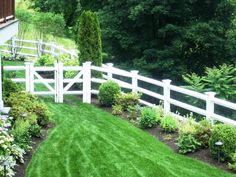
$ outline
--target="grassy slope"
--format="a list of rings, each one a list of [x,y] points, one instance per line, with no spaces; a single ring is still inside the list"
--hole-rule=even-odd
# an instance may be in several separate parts
[[[48,138],[38,149],[27,169],[27,177],[100,177],[122,177],[120,176],[131,177],[141,176],[150,177],[156,176],[165,177],[169,176],[194,177],[234,176],[227,173],[209,166],[208,165],[177,154],[148,134],[134,127],[127,122],[117,118],[91,105],[82,104],[76,97],[67,97],[64,104],[56,104],[51,102],[51,99],[44,99],[53,115],[52,120],[56,123],[56,127],[51,131]]]

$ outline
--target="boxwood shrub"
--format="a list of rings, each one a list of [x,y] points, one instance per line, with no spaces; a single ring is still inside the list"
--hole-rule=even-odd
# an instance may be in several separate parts
[[[217,158],[218,152],[219,149],[220,153],[221,161],[225,161],[230,160],[231,155],[236,152],[236,128],[233,127],[229,125],[223,124],[219,124],[221,125],[217,125],[213,128],[211,136],[209,141],[209,145],[211,153],[213,157]],[[221,147],[218,149],[215,144],[217,141],[221,141],[223,143],[222,147]]]
[[[108,81],[100,85],[99,90],[98,98],[100,103],[104,106],[112,106],[114,104],[116,96],[117,95],[121,93],[121,89],[119,85],[116,82],[112,81]]]

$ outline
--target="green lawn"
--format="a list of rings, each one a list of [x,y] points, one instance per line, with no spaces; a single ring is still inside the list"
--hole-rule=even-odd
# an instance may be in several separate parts
[[[75,97],[70,96],[65,98],[65,104],[54,104],[51,99],[44,99],[50,110],[54,115],[51,120],[56,124],[55,128],[51,130],[47,139],[40,146],[34,155],[32,160],[27,169],[26,177],[124,177],[167,177],[171,176],[188,177],[211,177],[236,176],[210,166],[209,165],[175,153],[171,149],[140,129],[134,127],[129,123],[91,105],[83,104]]]

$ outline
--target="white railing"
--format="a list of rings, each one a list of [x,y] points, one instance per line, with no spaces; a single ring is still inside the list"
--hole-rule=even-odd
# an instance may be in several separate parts
[[[208,119],[213,121],[218,121],[232,125],[236,127],[236,120],[231,119],[217,114],[215,111],[215,105],[218,105],[236,111],[236,104],[215,97],[215,93],[211,92],[208,92],[204,94],[176,86],[172,85],[170,80],[166,80],[160,81],[145,77],[138,74],[138,71],[132,71],[130,72],[113,67],[113,64],[102,65],[101,67],[91,65],[91,62],[87,62],[80,66],[65,66],[61,63],[56,63],[51,67],[40,67],[34,66],[34,64],[30,62],[26,62],[24,66],[5,66],[4,69],[6,71],[25,71],[25,78],[17,78],[11,79],[15,82],[21,83],[25,83],[26,91],[38,95],[54,95],[55,99],[55,102],[62,103],[64,95],[68,94],[77,95],[83,95],[83,103],[91,103],[91,95],[100,93],[97,89],[92,89],[92,83],[100,84],[106,82],[107,80],[111,80],[115,81],[123,88],[129,89],[133,92],[139,92],[143,94],[148,95],[159,100],[162,100],[164,104],[164,110],[167,112],[171,112],[171,105],[173,105],[204,116]],[[202,100],[206,103],[206,108],[204,109],[179,101],[171,97],[171,91],[176,92]],[[139,81],[151,84],[155,87],[159,87],[163,90],[163,94],[157,93],[148,89],[142,87],[139,85]],[[44,79],[38,72],[41,71],[49,71],[54,72],[54,77],[50,79]],[[49,91],[35,91],[35,83],[42,83],[47,87]],[[73,71],[77,72],[75,78],[65,78],[63,73],[67,71]],[[75,83],[82,83],[84,89],[78,90],[70,90]],[[114,78],[114,75],[122,76],[124,77],[131,78],[131,83],[126,82],[116,78]],[[98,78],[92,77],[92,71],[95,71],[103,73],[103,78]],[[150,103],[144,100],[140,100],[140,104],[141,103],[148,106],[155,106],[155,104]]]
[[[13,57],[20,56],[31,57],[40,58],[43,54],[47,54],[57,57],[55,56],[64,55],[68,55],[72,58],[77,58],[78,56],[77,51],[75,50],[68,50],[63,48],[65,47],[61,46],[60,46],[55,43],[48,43],[44,42],[41,40],[26,40],[14,38],[12,38],[9,44],[5,44],[1,45],[3,48],[1,51],[5,53],[11,54]]]

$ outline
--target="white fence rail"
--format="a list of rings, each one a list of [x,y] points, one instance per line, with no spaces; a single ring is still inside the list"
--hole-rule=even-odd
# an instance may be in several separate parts
[[[5,44],[1,45],[4,49],[1,50],[2,52],[10,54],[14,57],[18,56],[33,57],[38,58],[42,56],[44,54],[49,54],[56,57],[57,56],[65,54],[70,56],[71,58],[75,57],[76,59],[78,56],[77,51],[75,50],[70,50],[64,49],[64,47],[63,46],[59,46],[55,43],[48,43],[44,42],[41,40],[26,40],[14,38],[12,38],[9,44]]]
[[[11,79],[15,82],[25,83],[26,87],[26,91],[38,95],[54,95],[55,99],[55,102],[62,103],[63,101],[63,96],[67,94],[78,95],[83,95],[83,103],[91,103],[91,94],[98,94],[98,90],[92,89],[92,83],[100,84],[109,80],[113,80],[117,82],[122,88],[126,88],[132,90],[132,92],[139,92],[152,97],[163,101],[164,105],[164,110],[167,112],[171,112],[171,104],[189,111],[197,113],[204,116],[208,119],[213,121],[218,121],[232,125],[236,127],[236,120],[231,119],[218,114],[215,111],[215,105],[221,106],[227,109],[232,109],[236,114],[236,104],[223,100],[216,98],[214,92],[208,92],[204,94],[176,86],[172,85],[170,80],[166,80],[160,81],[145,77],[138,74],[138,71],[133,71],[129,72],[113,67],[113,64],[102,65],[102,67],[95,66],[91,65],[91,62],[87,62],[80,66],[70,66],[72,67],[65,66],[61,63],[56,63],[51,67],[36,67],[32,62],[26,62],[24,66],[5,66],[4,69],[6,71],[17,71],[21,70],[25,71],[25,78],[17,78]],[[194,106],[177,100],[172,98],[171,91],[177,92],[182,94],[196,98],[204,101],[206,105],[205,109]],[[155,87],[159,87],[163,90],[163,94],[157,93],[146,88],[141,87],[139,84],[140,81],[146,83],[151,84]],[[38,72],[42,71],[49,71],[54,72],[54,77],[50,79],[43,78]],[[48,91],[35,91],[35,83],[41,83],[45,85],[48,89]],[[64,71],[73,71],[77,72],[75,78],[64,78]],[[76,83],[82,83],[83,87],[81,90],[76,90],[71,91],[70,88]],[[97,71],[103,73],[103,78],[96,78],[92,77],[92,71]],[[114,75],[126,77],[131,79],[131,83],[123,81],[114,77]],[[154,106],[156,105],[143,100],[140,100],[141,103],[148,106]]]

